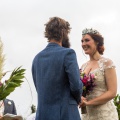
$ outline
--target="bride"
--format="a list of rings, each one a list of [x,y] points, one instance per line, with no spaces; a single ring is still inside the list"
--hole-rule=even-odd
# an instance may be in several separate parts
[[[104,51],[104,39],[100,33],[96,30],[90,29],[84,29],[82,32],[82,38],[81,43],[82,41],[82,47],[85,53],[85,54],[89,55],[89,61],[88,61],[82,65],[81,69],[87,74],[90,72],[90,73],[98,75],[95,81],[95,83],[96,85],[91,93],[85,97],[82,97],[82,103],[80,103],[80,107],[86,106],[87,112],[84,114],[82,114],[82,120],[118,120],[118,114],[115,106],[112,100],[116,95],[117,89],[117,80],[115,66],[112,60],[108,58],[102,56]]]

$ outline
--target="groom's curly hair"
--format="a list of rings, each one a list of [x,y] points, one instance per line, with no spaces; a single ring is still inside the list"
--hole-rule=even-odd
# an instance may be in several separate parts
[[[57,41],[60,41],[63,37],[69,33],[71,28],[70,29],[70,24],[68,22],[61,18],[57,17],[54,17],[50,18],[50,20],[45,24],[46,28],[45,26],[45,32],[44,33],[46,38],[48,38],[48,42],[53,39]]]

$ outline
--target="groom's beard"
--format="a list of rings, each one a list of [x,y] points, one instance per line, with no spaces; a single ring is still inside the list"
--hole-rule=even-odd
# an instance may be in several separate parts
[[[62,46],[68,48],[70,48],[70,45],[69,38],[64,38],[62,41]]]

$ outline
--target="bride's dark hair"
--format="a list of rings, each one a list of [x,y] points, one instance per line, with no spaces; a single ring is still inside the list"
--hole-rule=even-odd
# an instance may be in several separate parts
[[[90,35],[93,40],[97,43],[97,49],[100,54],[103,55],[104,49],[105,51],[104,44],[104,38],[101,36],[103,35],[97,34],[88,33],[88,35]]]

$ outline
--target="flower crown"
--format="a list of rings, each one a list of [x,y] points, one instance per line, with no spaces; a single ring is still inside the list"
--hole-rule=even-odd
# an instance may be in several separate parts
[[[90,28],[92,29],[86,29],[88,28],[85,29],[82,31],[82,35],[89,34],[87,33],[96,34],[100,34],[97,30]]]

